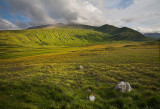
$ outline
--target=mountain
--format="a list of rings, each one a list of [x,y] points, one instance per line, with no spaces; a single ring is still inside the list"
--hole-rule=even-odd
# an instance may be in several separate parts
[[[136,41],[142,41],[147,40],[145,36],[139,32],[130,28],[125,27],[119,28],[112,25],[110,25],[106,24],[98,27],[99,26],[94,26],[79,24],[72,23],[68,24],[63,24],[61,23],[59,24],[45,25],[33,27],[27,28],[30,29],[41,29],[56,28],[62,28],[77,29],[84,29],[93,30],[99,32],[100,32],[111,35],[110,39],[111,38],[113,40],[121,40]]]
[[[24,46],[29,47],[40,46],[44,45],[45,46],[51,46],[55,45],[66,46],[79,46],[92,45],[97,43],[101,43],[111,40],[109,39],[110,35],[95,31],[91,30],[83,29],[78,29],[54,28],[52,29],[32,29],[24,30],[0,31],[0,46],[6,47],[17,47]],[[42,27],[37,27],[40,28]]]
[[[160,33],[145,33],[144,35],[147,37],[151,37],[156,39],[160,39]]]
[[[118,29],[119,29],[119,28],[112,25],[110,25],[106,24],[99,27],[95,27],[94,30],[105,33],[107,33],[111,34]]]
[[[120,28],[116,30],[111,33],[113,35],[112,38],[112,39],[117,40],[125,40],[136,41],[140,41],[145,40],[145,36],[139,32],[132,29],[125,27],[121,27],[123,28]]]
[[[63,49],[64,51],[67,47],[69,51],[71,49],[70,48],[94,45],[98,44],[102,44],[119,41],[145,41],[149,39],[145,37],[145,36],[138,32],[132,29],[126,27],[120,28],[110,25],[103,25],[98,27],[94,26],[85,25],[77,24],[67,24],[69,25],[63,24],[57,24],[55,25],[45,25],[34,27],[30,27],[29,29],[25,30],[16,30],[0,31],[0,38],[1,54],[2,58],[3,58],[7,57],[6,53],[6,51],[8,55],[9,53],[14,52],[9,50],[13,48],[15,54],[13,54],[13,57],[17,53],[24,50],[30,50],[35,49],[34,53],[30,52],[31,56],[32,55],[38,54],[42,52],[45,53],[61,51]],[[26,55],[26,52],[23,53],[20,55]]]

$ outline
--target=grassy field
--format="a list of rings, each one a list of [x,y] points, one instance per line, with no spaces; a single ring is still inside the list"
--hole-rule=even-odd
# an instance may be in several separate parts
[[[22,34],[27,34],[27,30],[21,33],[17,33],[15,37],[11,39],[15,41],[7,42],[6,34],[0,33],[2,37],[4,34],[3,40],[6,40],[5,43],[1,40],[0,79],[0,108],[3,109],[160,109],[160,70],[159,43],[157,42],[148,43],[142,42],[125,42],[109,43],[98,45],[93,45],[92,42],[103,39],[104,36],[97,32],[97,39],[93,39],[85,40],[86,37],[79,42],[79,38],[67,43],[68,42],[61,44],[61,41],[55,45],[48,40],[40,38],[42,34],[36,39],[26,39]],[[131,92],[121,93],[114,90],[114,87],[121,81],[126,81],[130,83],[133,90]],[[95,94],[96,99],[93,103],[88,98],[90,94]],[[24,37],[24,42],[19,41],[19,35]],[[78,69],[81,64],[85,69]],[[79,34],[89,34],[83,31]],[[75,46],[71,45],[75,40]],[[89,88],[92,92],[86,92]],[[32,43],[32,45],[28,45],[27,42]],[[39,31],[37,30],[28,30],[30,31]],[[9,31],[7,34],[12,34]],[[51,32],[53,30],[46,30]],[[16,44],[12,42],[17,41]],[[38,43],[43,41],[45,43]],[[70,32],[72,30],[66,30]],[[86,44],[82,43],[86,41]],[[41,44],[45,44],[42,47]],[[59,43],[62,46],[58,46]]]

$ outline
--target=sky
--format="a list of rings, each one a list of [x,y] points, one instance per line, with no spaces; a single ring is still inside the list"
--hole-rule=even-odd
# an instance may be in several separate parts
[[[115,25],[113,26],[122,27],[129,27],[143,33],[157,32],[160,33],[160,0],[0,0],[0,30],[8,30],[25,29],[32,26],[36,26],[49,24],[64,23],[70,23],[70,22],[74,23],[85,24],[95,26],[100,26],[106,24]]]

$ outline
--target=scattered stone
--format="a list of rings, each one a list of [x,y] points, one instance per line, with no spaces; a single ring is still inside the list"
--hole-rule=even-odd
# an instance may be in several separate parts
[[[116,85],[115,90],[120,90],[118,91],[125,93],[123,92],[129,91],[133,90],[132,89],[129,83],[127,82],[121,81],[120,83]]]
[[[92,92],[92,90],[91,89],[87,89],[85,92],[89,94],[93,93]]]
[[[91,89],[87,89],[86,92],[91,92]]]
[[[96,98],[95,97],[92,93],[89,97],[90,102],[91,101],[95,101]]]
[[[83,69],[83,65],[82,67],[80,64],[79,69]]]

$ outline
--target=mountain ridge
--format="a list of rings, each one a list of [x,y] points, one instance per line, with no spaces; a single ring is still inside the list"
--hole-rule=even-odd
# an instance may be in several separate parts
[[[120,28],[112,25],[106,24],[105,24],[101,26],[93,26],[81,24],[70,23],[68,24],[59,23],[57,24],[52,24],[39,26],[31,27],[27,28],[30,29],[44,29],[59,28],[63,28],[78,29],[85,29],[92,30],[100,32],[105,33],[112,35],[111,39],[116,40],[122,40],[137,41],[143,41],[146,37],[141,33],[133,29],[126,27],[122,27]]]
[[[26,30],[16,30],[4,31],[0,31],[0,46],[6,47],[27,46],[51,46],[55,45],[60,46],[58,45],[71,46],[82,46],[98,44],[102,44],[107,42],[118,41],[145,41],[152,40],[151,38],[147,38],[142,34],[132,29],[125,27],[120,28],[110,25],[106,24],[98,27],[94,26],[85,25],[79,24],[57,24],[55,25],[51,24],[49,25],[43,25],[41,26],[31,27]]]

